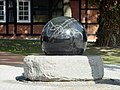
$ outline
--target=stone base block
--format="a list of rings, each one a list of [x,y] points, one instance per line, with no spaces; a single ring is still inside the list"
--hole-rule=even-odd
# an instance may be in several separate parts
[[[27,78],[31,80],[49,81],[70,81],[87,80],[93,80],[102,79],[102,78],[104,74],[103,61],[101,57],[99,56],[26,56],[24,59],[24,74],[25,78]]]

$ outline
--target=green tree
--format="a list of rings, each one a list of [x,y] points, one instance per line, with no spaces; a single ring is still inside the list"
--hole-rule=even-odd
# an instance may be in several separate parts
[[[118,47],[120,47],[120,0],[89,0],[89,1],[91,5],[95,5],[99,7],[100,13],[99,18],[98,16],[99,29],[98,27],[97,38],[98,38],[96,43],[98,44],[96,45],[103,46]]]

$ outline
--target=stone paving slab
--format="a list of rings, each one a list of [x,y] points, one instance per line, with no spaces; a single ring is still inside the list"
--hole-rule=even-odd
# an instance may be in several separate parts
[[[87,81],[65,82],[38,82],[24,81],[18,81],[17,78],[22,76],[24,75],[22,75],[24,71],[23,68],[23,60],[24,56],[20,55],[13,54],[4,52],[0,52],[0,90],[120,90],[120,65],[109,65],[105,64],[104,67],[104,78],[102,80],[94,81]]]
[[[37,82],[25,81],[17,81],[16,78],[22,76],[22,75],[24,71],[23,72],[23,67],[19,67],[4,65],[0,65],[0,90],[120,90],[120,65],[104,65],[105,69],[105,74],[103,79],[102,80],[94,81],[80,81],[72,82],[74,81],[70,82],[41,82],[35,81]]]

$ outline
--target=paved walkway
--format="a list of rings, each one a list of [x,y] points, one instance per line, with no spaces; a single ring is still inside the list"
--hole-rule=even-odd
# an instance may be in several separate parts
[[[0,65],[8,65],[19,66],[23,64],[23,60],[24,56],[10,53],[6,52],[8,53],[4,52],[0,52]]]
[[[23,60],[24,56],[20,55],[19,55],[8,53],[1,52],[0,55],[0,90],[120,90],[120,65],[104,65],[104,78],[102,80],[94,81],[88,81],[66,82],[43,82],[33,81],[35,82],[27,81],[24,80],[22,81],[18,81],[18,77],[20,79],[20,77],[23,78],[22,75],[24,71],[23,68]]]

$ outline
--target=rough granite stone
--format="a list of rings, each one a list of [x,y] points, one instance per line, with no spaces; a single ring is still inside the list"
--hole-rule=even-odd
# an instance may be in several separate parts
[[[26,56],[24,59],[24,74],[25,78],[32,80],[49,81],[69,81],[86,80],[93,80],[102,79],[102,78],[104,74],[103,61],[101,57],[99,56]]]

